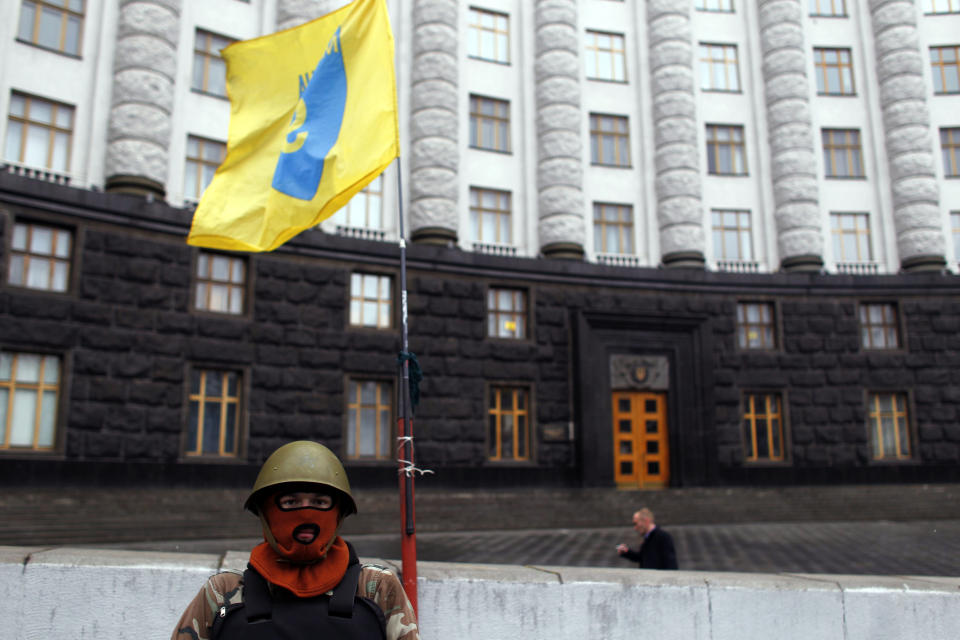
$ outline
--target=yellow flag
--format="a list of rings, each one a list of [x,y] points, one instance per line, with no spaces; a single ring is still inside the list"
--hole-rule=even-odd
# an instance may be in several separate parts
[[[221,52],[227,66],[227,86],[231,109],[226,157],[197,205],[188,239],[188,244],[237,251],[270,251],[336,212],[378,175],[399,153],[397,103],[394,67],[394,41],[384,0],[355,0],[341,9],[298,27],[228,46]]]

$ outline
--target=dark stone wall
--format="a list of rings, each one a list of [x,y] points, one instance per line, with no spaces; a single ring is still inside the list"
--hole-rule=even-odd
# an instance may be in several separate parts
[[[951,274],[928,274],[854,277],[811,274],[732,275],[689,270],[627,269],[581,263],[484,256],[440,247],[414,245],[408,249],[409,342],[425,373],[415,420],[417,466],[436,471],[433,486],[610,485],[611,437],[607,359],[611,353],[662,354],[670,359],[671,484],[678,486],[960,480],[960,335],[960,281]],[[394,245],[307,232],[273,253],[249,256],[245,314],[233,316],[191,310],[195,249],[184,244],[191,213],[136,198],[83,191],[0,175],[0,348],[63,354],[65,366],[58,447],[54,455],[0,451],[0,481],[246,485],[268,453],[291,438],[315,438],[341,453],[344,447],[346,378],[358,375],[395,379],[400,345],[399,310],[392,330],[348,327],[349,276],[355,270],[399,277],[398,250]],[[243,373],[246,398],[241,452],[236,461],[204,461],[183,456],[190,366],[237,369]],[[7,286],[8,239],[13,219],[44,221],[74,229],[75,252],[70,292],[60,295]],[[487,460],[487,394],[491,383],[522,383],[532,388],[533,461],[495,464]],[[740,403],[744,390],[782,390],[787,414],[788,461],[769,465],[744,464]],[[910,401],[914,459],[898,463],[874,463],[867,444],[866,392],[904,390]],[[526,340],[506,340],[486,337],[486,293],[491,285],[525,289],[530,310]],[[861,350],[856,304],[875,298],[899,304],[904,347],[887,353]],[[776,303],[779,348],[768,352],[741,351],[736,344],[736,301],[762,299]],[[352,463],[354,484],[391,486],[396,480],[396,463]]]

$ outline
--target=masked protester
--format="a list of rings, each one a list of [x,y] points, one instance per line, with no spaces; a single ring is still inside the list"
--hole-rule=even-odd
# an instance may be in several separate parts
[[[359,564],[353,547],[337,534],[344,518],[357,511],[344,468],[332,451],[317,443],[299,440],[280,447],[265,462],[244,507],[260,518],[265,541],[252,550],[246,572],[220,572],[209,579],[181,616],[172,636],[173,640],[266,640],[271,638],[350,640],[420,640],[416,617],[397,576],[383,567]]]

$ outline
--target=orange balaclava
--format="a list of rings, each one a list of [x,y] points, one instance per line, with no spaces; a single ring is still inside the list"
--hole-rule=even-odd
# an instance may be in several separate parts
[[[310,506],[282,507],[280,497],[295,492],[288,488],[270,494],[262,501],[259,510],[265,541],[252,550],[249,563],[270,582],[289,590],[299,597],[310,597],[326,593],[339,583],[346,571],[349,560],[349,551],[345,542],[337,534],[340,522],[340,511],[336,502],[328,508]],[[320,486],[305,490],[326,493]]]

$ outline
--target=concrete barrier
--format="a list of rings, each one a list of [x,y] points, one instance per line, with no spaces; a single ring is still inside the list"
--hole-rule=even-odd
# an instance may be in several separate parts
[[[957,640],[960,628],[960,578],[666,572],[620,569],[419,563],[418,580],[421,635],[424,640],[457,639],[579,640],[583,638],[632,639],[641,636],[662,639],[707,640],[814,639],[873,640],[908,638]],[[208,576],[222,569],[245,567],[246,553],[230,552],[226,556],[60,548],[0,547],[0,637],[15,639],[132,639],[169,637],[180,613]]]

